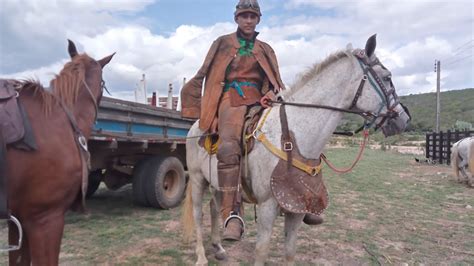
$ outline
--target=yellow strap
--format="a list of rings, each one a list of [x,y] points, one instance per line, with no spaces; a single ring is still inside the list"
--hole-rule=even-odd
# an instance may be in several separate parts
[[[263,117],[253,134],[246,136],[246,140],[252,137],[256,137],[256,141],[257,140],[263,143],[266,148],[275,155],[284,161],[288,161],[287,157],[287,153],[274,146],[266,137],[264,133],[260,131],[272,109],[272,107],[270,107]],[[301,170],[311,175],[315,176],[321,171],[322,167],[322,163],[314,167],[306,164],[294,158],[292,160],[292,165]],[[257,132],[261,133],[257,136],[256,136]]]
[[[287,153],[276,147],[267,139],[264,133],[261,133],[261,134],[257,136],[257,140],[264,144],[265,147],[271,152],[283,160],[287,161]],[[321,162],[316,166],[311,166],[304,163],[297,159],[293,158],[292,161],[292,165],[301,170],[313,176],[316,176],[321,170],[322,166]]]

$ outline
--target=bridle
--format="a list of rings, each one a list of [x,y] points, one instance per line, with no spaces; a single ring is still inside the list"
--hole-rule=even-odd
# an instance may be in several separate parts
[[[98,120],[97,119],[98,113],[98,105],[97,101],[92,92],[92,91],[88,85],[85,81],[84,79],[83,82],[83,83],[86,88],[87,91],[90,96],[92,101],[94,105],[95,111],[94,121]],[[101,91],[100,95],[102,95],[104,90],[108,93],[110,94],[110,93],[107,88],[103,79],[101,82]]]
[[[299,103],[291,102],[287,102],[280,98],[279,100],[275,101],[270,100],[269,102],[272,103],[301,107],[325,109],[339,112],[355,114],[364,118],[366,122],[363,126],[356,131],[357,132],[361,131],[362,129],[371,127],[378,118],[382,118],[380,122],[376,124],[375,129],[376,130],[383,126],[387,119],[398,117],[398,113],[393,109],[400,103],[391,80],[390,81],[392,89],[388,90],[373,68],[374,66],[378,65],[385,69],[386,69],[380,61],[376,59],[371,63],[364,50],[355,50],[353,53],[357,60],[363,71],[363,75],[360,82],[356,93],[349,108],[342,108],[331,106],[316,104]],[[364,86],[368,80],[371,86],[381,98],[381,106],[376,114],[370,111],[364,111],[356,108],[358,100],[362,94]],[[382,113],[383,107],[386,107],[386,112]]]

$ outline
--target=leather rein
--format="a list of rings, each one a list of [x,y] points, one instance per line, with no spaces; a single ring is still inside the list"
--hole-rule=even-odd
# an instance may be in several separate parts
[[[331,106],[316,104],[301,103],[287,102],[281,99],[275,101],[271,100],[267,101],[272,104],[274,103],[281,104],[280,111],[280,118],[282,126],[282,135],[284,139],[288,139],[289,133],[285,110],[284,106],[287,105],[299,107],[325,109],[339,112],[355,114],[363,117],[366,121],[371,120],[371,123],[364,123],[355,133],[364,130],[363,134],[364,138],[363,142],[357,155],[351,166],[345,169],[337,169],[327,158],[323,153],[320,158],[334,171],[338,173],[346,173],[351,171],[361,158],[369,136],[368,128],[380,117],[383,119],[375,126],[375,131],[382,126],[388,118],[394,118],[399,115],[394,109],[399,102],[398,96],[395,94],[395,90],[390,79],[392,88],[389,92],[373,68],[374,65],[379,65],[384,69],[386,69],[377,58],[370,64],[364,50],[360,50],[358,53],[354,53],[363,71],[363,76],[360,82],[356,93],[349,108],[342,108]],[[369,111],[356,110],[355,108],[367,81],[369,81],[381,98],[384,104],[377,114]],[[264,146],[279,157],[274,146],[266,140],[263,132],[257,135],[257,131],[263,126],[263,122],[252,135],[259,141],[264,143]],[[304,168],[296,166],[291,157],[292,144],[291,141],[286,141],[284,148],[286,154],[285,158],[290,166],[292,164],[304,171]],[[313,170],[311,174],[316,175],[321,169],[321,165],[309,169]],[[387,108],[386,113],[380,113],[383,107]],[[390,106],[391,96],[393,97],[393,104]],[[376,81],[374,82],[371,77]],[[348,133],[342,133],[348,135]],[[352,136],[354,133],[350,133]]]

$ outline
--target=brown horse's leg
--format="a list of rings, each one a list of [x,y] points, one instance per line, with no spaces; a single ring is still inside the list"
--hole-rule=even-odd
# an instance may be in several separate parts
[[[58,265],[60,248],[64,225],[64,212],[59,211],[57,212],[48,214],[38,219],[30,219],[28,223],[25,223],[25,231],[29,238],[31,254],[31,258],[34,265]]]
[[[13,251],[9,253],[9,264],[10,266],[15,265],[30,265],[31,263],[31,259],[30,255],[28,239],[26,234],[24,234],[21,249],[17,251]],[[9,244],[12,245],[17,245],[19,238],[18,234],[18,230],[16,226],[10,223],[9,222],[8,228],[9,226]]]

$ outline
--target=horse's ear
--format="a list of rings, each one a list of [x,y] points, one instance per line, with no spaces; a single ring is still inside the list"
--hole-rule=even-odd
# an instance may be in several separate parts
[[[68,51],[71,58],[71,59],[77,55],[78,55],[78,53],[75,45],[72,41],[68,39]]]
[[[115,54],[115,51],[114,53],[101,59],[97,61],[101,66],[102,68],[109,63]]]
[[[365,48],[366,55],[370,58],[374,53],[376,46],[376,34],[374,34],[367,40]]]

